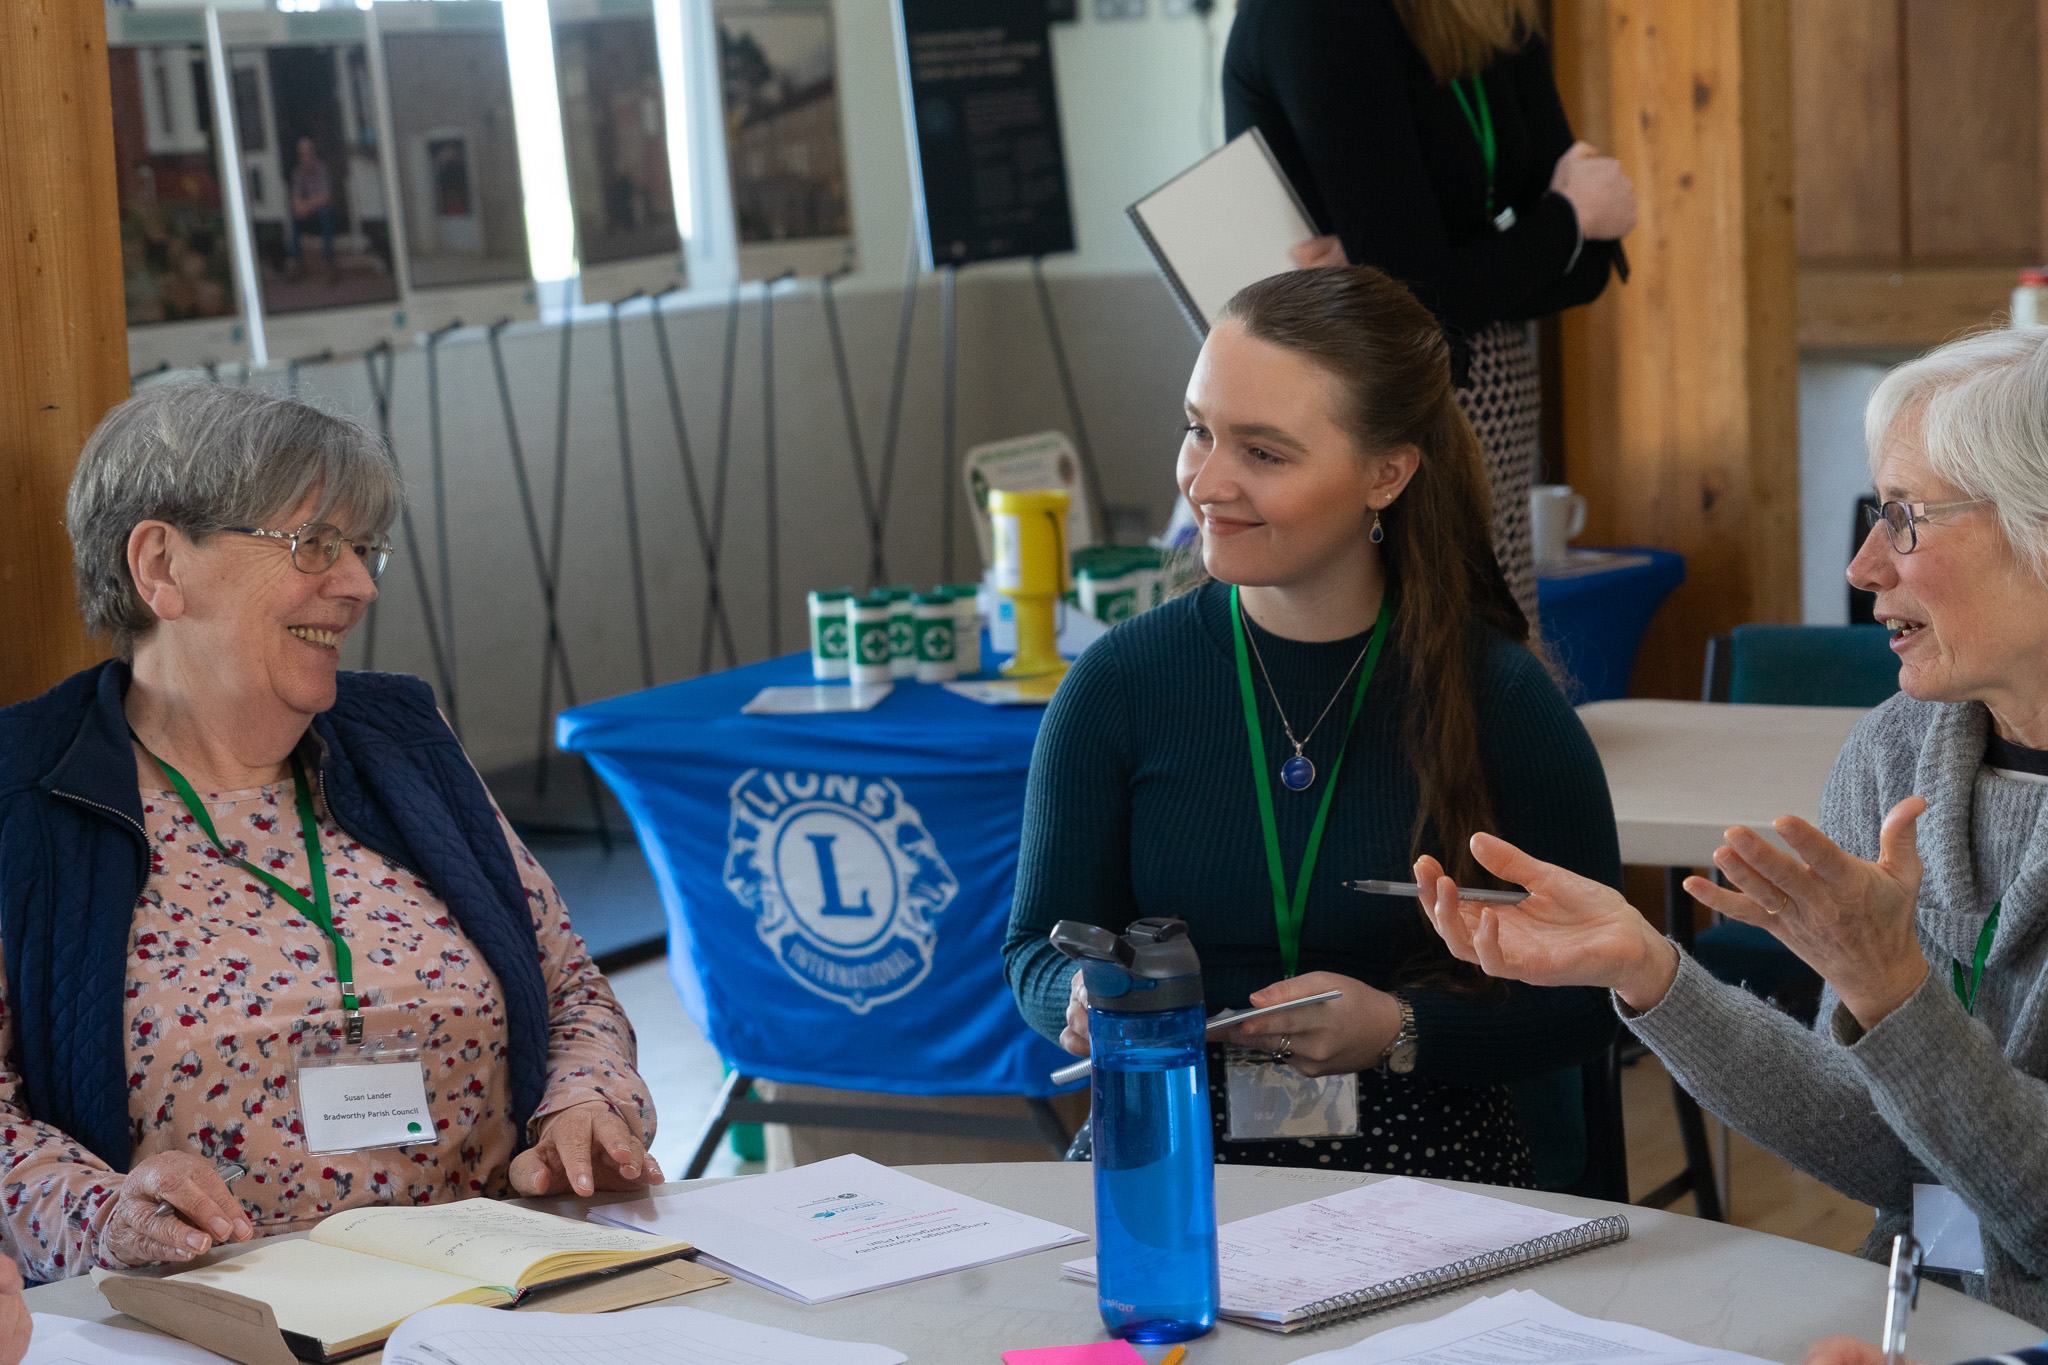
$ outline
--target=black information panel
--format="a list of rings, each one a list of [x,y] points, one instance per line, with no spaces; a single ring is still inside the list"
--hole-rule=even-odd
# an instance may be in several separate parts
[[[896,0],[908,122],[914,136],[913,179],[924,230],[923,247],[927,267],[1073,251],[1075,245],[1050,51],[1047,0]]]

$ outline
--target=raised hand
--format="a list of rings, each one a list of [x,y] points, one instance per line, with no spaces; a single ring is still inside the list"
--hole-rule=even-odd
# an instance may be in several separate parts
[[[1470,847],[1481,865],[1501,879],[1526,887],[1529,897],[1515,905],[1481,904],[1460,899],[1455,883],[1432,856],[1419,859],[1415,868],[1422,910],[1455,956],[1480,967],[1490,976],[1547,986],[1591,986],[1615,989],[1633,1009],[1646,1010],[1662,1000],[1677,972],[1676,950],[1614,889],[1532,857],[1502,839],[1484,833],[1473,836]]]
[[[1698,877],[1688,878],[1684,888],[1701,903],[1729,917],[1767,929],[1825,979],[1865,1030],[1872,1027],[1920,988],[1928,969],[1915,929],[1917,899],[1923,873],[1915,838],[1916,821],[1928,803],[1912,795],[1892,807],[1881,828],[1878,859],[1868,862],[1847,853],[1805,819],[1781,816],[1773,826],[1794,852],[1789,855],[1746,827],[1731,828],[1713,861],[1733,886],[1724,888]]]

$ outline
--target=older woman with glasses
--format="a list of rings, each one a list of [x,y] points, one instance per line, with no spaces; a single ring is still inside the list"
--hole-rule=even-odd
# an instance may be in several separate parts
[[[189,1258],[217,1244],[299,1229],[348,1207],[635,1187],[662,1178],[644,1149],[655,1127],[629,1024],[571,926],[553,886],[499,813],[423,683],[403,675],[339,672],[340,647],[372,603],[403,494],[395,467],[369,432],[293,401],[213,386],[155,388],[114,408],[84,447],[67,505],[81,610],[118,656],[0,714],[0,1242],[33,1280]]]
[[[1824,791],[1820,829],[1791,816],[1774,822],[1790,853],[1745,828],[1731,829],[1714,859],[1728,886],[1689,878],[1686,890],[1717,912],[1770,931],[1828,983],[1812,1032],[1745,991],[1715,980],[1606,886],[1536,860],[1486,834],[1472,841],[1478,862],[1531,893],[1511,908],[1464,902],[1431,859],[1417,865],[1423,906],[1455,954],[1498,977],[1540,984],[1610,987],[1622,1018],[1706,1107],[1766,1147],[1879,1213],[1865,1254],[1880,1255],[1908,1228],[1968,1291],[2038,1325],[2048,1325],[2048,848],[2048,328],[1963,338],[1893,371],[1870,398],[1865,429],[1883,509],[1849,568],[1850,580],[1873,592],[1899,661],[1901,692],[1855,728]]]

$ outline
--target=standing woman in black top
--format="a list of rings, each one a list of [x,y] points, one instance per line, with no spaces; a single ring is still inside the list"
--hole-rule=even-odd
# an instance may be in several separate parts
[[[1223,83],[1228,134],[1258,126],[1315,220],[1329,234],[1296,251],[1297,265],[1371,264],[1403,282],[1438,316],[1451,340],[1461,402],[1482,442],[1491,489],[1493,546],[1512,590],[1533,625],[1537,611],[1527,506],[1540,459],[1540,381],[1525,322],[1595,299],[1636,216],[1632,186],[1617,162],[1574,140],[1556,90],[1537,0],[1241,0],[1225,56]]]

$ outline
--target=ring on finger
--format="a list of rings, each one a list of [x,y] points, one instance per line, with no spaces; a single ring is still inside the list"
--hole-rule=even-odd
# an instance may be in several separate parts
[[[1294,1054],[1291,1045],[1291,1035],[1282,1035],[1279,1048],[1272,1055],[1274,1062],[1285,1062]]]

